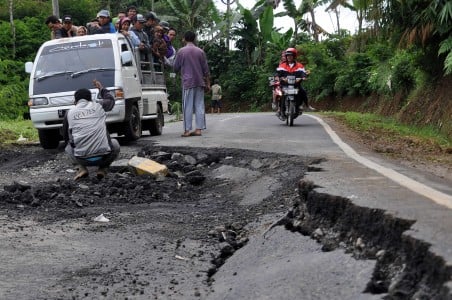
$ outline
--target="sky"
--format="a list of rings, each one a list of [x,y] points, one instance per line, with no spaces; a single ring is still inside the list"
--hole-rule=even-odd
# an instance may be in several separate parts
[[[316,22],[324,29],[328,32],[334,32],[336,29],[336,18],[335,14],[325,12],[326,6],[322,6],[315,9]],[[351,33],[355,32],[358,26],[358,23],[356,19],[356,13],[346,8],[340,8],[340,25],[342,29],[348,29]],[[283,33],[284,32],[293,26],[293,20],[288,17],[280,17],[274,19],[274,26],[277,28],[282,28]],[[257,1],[255,0],[239,0],[240,4],[246,8],[251,9]],[[220,0],[215,0],[216,5],[218,9],[222,11],[226,11],[227,5]],[[275,14],[281,12],[285,10],[281,0],[281,2],[277,8],[274,12]],[[294,0],[297,9],[300,4],[302,0]],[[236,0],[231,6],[233,10],[236,6]],[[225,2],[228,0],[222,0]]]

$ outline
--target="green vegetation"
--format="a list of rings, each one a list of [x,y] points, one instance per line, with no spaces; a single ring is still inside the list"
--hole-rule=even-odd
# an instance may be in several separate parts
[[[0,138],[1,144],[22,143],[33,143],[39,141],[37,131],[29,120],[6,120],[4,121],[0,121]],[[27,140],[19,141],[20,137]]]
[[[386,117],[374,114],[366,113],[346,112],[323,112],[324,115],[333,117],[340,121],[353,130],[362,134],[383,139],[387,142],[395,142],[402,139],[409,139],[425,147],[425,145],[436,145],[443,149],[448,149],[452,148],[452,140],[432,126],[411,126],[402,124],[393,118],[391,117]]]

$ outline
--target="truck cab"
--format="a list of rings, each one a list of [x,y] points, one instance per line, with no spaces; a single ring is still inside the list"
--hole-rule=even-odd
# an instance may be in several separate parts
[[[61,130],[65,112],[74,105],[74,92],[81,88],[87,88],[91,90],[93,102],[98,99],[98,91],[93,85],[93,79],[100,81],[112,94],[115,98],[115,107],[107,113],[107,125],[109,132],[124,136],[128,140],[135,140],[140,138],[143,130],[149,130],[152,135],[161,135],[164,124],[163,113],[167,111],[168,105],[168,97],[163,72],[164,68],[160,65],[157,71],[152,60],[144,60],[138,50],[134,49],[128,39],[120,33],[100,34],[51,40],[44,43],[38,51],[34,63],[28,61],[25,65],[25,69],[30,75],[28,107],[33,125],[38,130],[40,143],[44,149],[56,148],[62,139]]]

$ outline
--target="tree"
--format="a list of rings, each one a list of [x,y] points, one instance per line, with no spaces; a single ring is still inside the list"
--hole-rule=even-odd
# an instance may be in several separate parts
[[[292,18],[294,22],[294,39],[297,40],[298,38],[298,30],[305,30],[311,33],[315,41],[318,42],[319,40],[319,35],[322,33],[326,33],[326,31],[317,24],[315,14],[315,9],[319,6],[324,4],[326,0],[302,0],[298,8],[295,5],[294,0],[283,0],[283,5],[287,12],[280,13],[275,16],[288,16]],[[311,15],[310,16],[311,21],[306,21],[302,18],[307,14]]]
[[[206,0],[208,1],[200,0],[162,0],[162,3],[166,3],[170,9],[170,13],[179,24],[179,28],[183,28],[186,30],[191,30],[197,32],[201,31],[207,25],[207,26],[211,25],[211,20],[210,15],[213,14],[218,15],[218,12],[212,0]]]

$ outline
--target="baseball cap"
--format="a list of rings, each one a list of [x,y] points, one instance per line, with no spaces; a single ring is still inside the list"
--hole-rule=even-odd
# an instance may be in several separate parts
[[[156,14],[154,12],[150,11],[146,16],[146,20],[152,19],[150,20],[156,20],[157,18]]]
[[[71,22],[72,24],[72,17],[69,15],[65,15],[66,16],[63,16],[62,20],[63,24],[65,22]]]
[[[159,24],[161,26],[166,30],[169,30],[170,24],[168,22],[164,21],[160,21]]]
[[[110,17],[110,14],[108,10],[101,10],[100,12],[99,10],[98,17]]]
[[[136,21],[141,23],[145,23],[146,21],[146,20],[143,16],[142,14],[137,14],[136,17]]]

